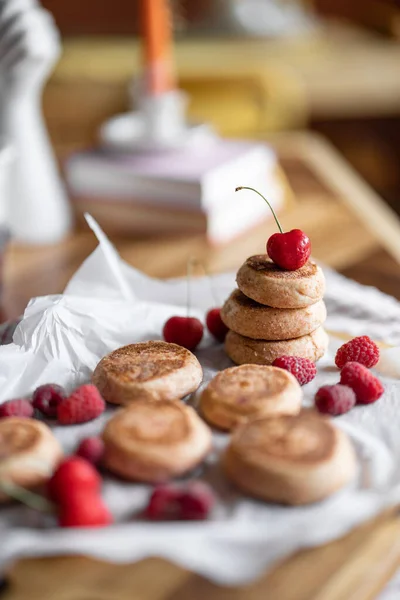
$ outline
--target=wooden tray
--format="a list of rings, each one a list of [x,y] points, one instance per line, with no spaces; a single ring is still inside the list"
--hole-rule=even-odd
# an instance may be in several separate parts
[[[134,565],[115,565],[80,557],[63,557],[19,561],[8,573],[9,585],[0,596],[1,600],[109,600],[266,600],[372,600],[400,564],[400,521],[397,510],[392,510],[355,530],[342,539],[322,547],[299,552],[278,564],[258,581],[244,588],[221,588],[194,574],[156,558],[142,561]],[[400,225],[396,216],[357,176],[323,139],[308,134],[288,134],[272,140],[281,158],[281,163],[298,199],[283,216],[284,228],[301,227],[312,237],[314,255],[344,273],[400,297]],[[184,274],[188,257],[193,255],[203,260],[210,271],[234,270],[249,253],[263,251],[266,237],[273,229],[273,223],[266,223],[228,247],[210,249],[201,237],[143,240],[114,240],[124,259],[154,276],[175,276]],[[59,292],[82,261],[97,244],[91,234],[84,232],[51,249],[13,247],[6,263],[6,310],[9,315],[18,315],[31,296]]]

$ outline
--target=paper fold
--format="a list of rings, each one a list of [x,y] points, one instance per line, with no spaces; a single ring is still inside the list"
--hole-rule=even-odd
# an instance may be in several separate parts
[[[83,553],[115,561],[137,560],[152,555],[159,555],[197,571],[221,583],[238,584],[249,581],[279,558],[302,547],[322,543],[339,536],[392,503],[400,501],[400,383],[395,377],[400,364],[400,351],[386,350],[379,365],[386,388],[384,397],[374,405],[357,408],[335,421],[353,438],[361,469],[356,483],[324,502],[305,507],[291,508],[257,502],[242,496],[231,487],[221,474],[216,458],[229,439],[226,434],[214,433],[215,452],[196,475],[215,486],[219,500],[212,520],[200,525],[195,523],[149,524],[137,521],[135,515],[143,509],[150,491],[148,486],[123,483],[108,477],[104,481],[103,494],[117,521],[117,525],[98,531],[61,531],[54,528],[54,523],[19,506],[0,508],[0,567],[21,556]],[[14,343],[0,347],[0,401],[29,394],[40,384],[52,382],[66,386],[69,390],[90,379],[91,373],[99,360],[110,351],[125,344],[150,339],[160,339],[164,323],[171,315],[186,315],[186,282],[182,280],[163,281],[152,279],[123,262],[95,221],[88,215],[87,222],[99,240],[99,245],[73,276],[64,293],[36,298],[30,302],[14,334]],[[356,284],[326,269],[327,283],[328,328],[354,335],[368,334],[392,344],[400,344],[400,304],[376,290]],[[214,295],[222,302],[235,286],[234,273],[194,279],[192,288],[193,314],[204,320],[205,312],[215,304]],[[319,363],[317,379],[304,387],[304,405],[311,405],[318,386],[338,382],[338,372],[334,367],[334,352],[341,342],[332,338],[327,356]],[[204,370],[204,382],[209,381],[217,371],[231,365],[222,348],[206,334],[197,354]],[[65,450],[72,452],[81,438],[98,434],[114,410],[110,410],[94,422],[72,427],[53,427]],[[196,395],[190,400],[196,406]]]

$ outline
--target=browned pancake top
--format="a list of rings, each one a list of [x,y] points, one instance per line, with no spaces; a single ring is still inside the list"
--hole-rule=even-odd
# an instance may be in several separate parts
[[[104,440],[129,450],[130,443],[154,445],[168,445],[183,441],[188,435],[190,428],[186,406],[179,402],[158,400],[160,401],[138,401],[127,408],[120,411],[108,422],[104,431]]]
[[[270,418],[261,418],[250,422],[235,433],[233,444],[236,450],[261,463],[265,455],[306,463],[310,463],[328,459],[332,454],[335,443],[335,432],[327,419],[310,410],[303,410],[298,416],[282,416]]]
[[[0,420],[0,461],[6,459],[15,454],[21,453],[34,447],[39,437],[39,433],[34,421],[24,418],[8,418]]]
[[[170,373],[183,367],[190,356],[190,351],[175,344],[159,341],[151,341],[124,346],[114,351],[104,358],[102,360],[100,364],[102,368],[107,374],[112,376],[125,383],[134,382],[140,383],[162,377]]]
[[[255,406],[269,402],[274,402],[276,395],[282,393],[287,387],[289,383],[289,377],[286,371],[273,367],[257,365],[244,365],[236,367],[228,368],[216,375],[209,385],[208,390],[214,399],[229,405],[230,409],[239,413],[245,414],[253,411]]]
[[[231,294],[226,303],[233,302],[238,305],[248,310],[256,310],[260,312],[270,311],[272,309],[265,305],[259,303],[249,298],[238,289],[235,289]],[[295,309],[289,309],[292,310],[297,310]]]
[[[313,277],[317,271],[317,264],[310,259],[303,267],[294,271],[290,271],[283,269],[271,261],[271,259],[265,254],[251,256],[247,259],[245,264],[250,268],[270,278],[270,277],[282,279],[300,279]]]

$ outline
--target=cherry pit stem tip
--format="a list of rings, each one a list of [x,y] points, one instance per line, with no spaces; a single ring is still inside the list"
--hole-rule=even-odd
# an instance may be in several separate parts
[[[279,221],[273,208],[270,203],[260,192],[255,189],[251,187],[244,186],[240,186],[235,188],[235,192],[246,189],[254,192],[260,196],[266,202],[270,209],[273,215],[280,232],[281,233],[283,233],[283,231]]]

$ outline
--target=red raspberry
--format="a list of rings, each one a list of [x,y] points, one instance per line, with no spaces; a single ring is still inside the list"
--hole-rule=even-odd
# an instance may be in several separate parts
[[[214,308],[209,310],[206,316],[206,324],[209,331],[218,341],[223,342],[225,338],[228,331],[228,328],[222,320],[220,314],[222,309],[218,308]]]
[[[335,385],[329,385],[321,387],[317,392],[315,399],[315,405],[321,413],[329,414],[334,416],[346,413],[356,405],[356,396],[353,390],[345,385],[337,384]]]
[[[60,386],[56,384],[46,384],[38,387],[33,394],[33,406],[46,416],[53,418],[57,416],[57,406],[66,398],[65,390]]]
[[[14,399],[6,402],[0,405],[0,418],[11,417],[20,417],[31,418],[34,413],[34,409],[32,405],[28,400],[22,399]]]
[[[367,404],[375,402],[383,394],[384,390],[383,386],[379,379],[375,376],[363,365],[357,362],[347,362],[344,366],[341,372],[341,376],[340,383],[351,387],[354,391],[356,395],[358,404]]]
[[[65,425],[80,424],[94,419],[104,412],[105,408],[105,403],[96,386],[89,384],[81,386],[60,404],[58,405],[57,409],[58,423]]]
[[[57,503],[64,504],[68,504],[71,498],[78,493],[95,495],[99,494],[101,485],[101,479],[98,473],[90,463],[82,458],[73,456],[66,459],[60,464],[48,482],[47,489],[49,498]]]
[[[180,507],[178,500],[180,492],[176,487],[167,485],[155,487],[152,493],[145,511],[145,516],[151,520],[174,520],[179,519]]]
[[[203,326],[199,319],[192,317],[186,317],[174,316],[169,319],[166,322],[163,329],[163,336],[165,341],[178,344],[190,350],[194,350],[200,342],[203,336],[204,327]]]
[[[151,520],[202,520],[206,519],[215,503],[214,495],[210,487],[206,484],[202,482],[195,482],[182,488],[167,485],[158,487],[154,490],[150,498],[148,505],[145,510],[145,516]]]
[[[64,503],[60,506],[59,515],[59,525],[62,527],[97,527],[106,526],[112,523],[113,519],[112,515],[100,496],[92,492],[85,492],[79,491],[69,498],[68,503]]]
[[[293,356],[281,356],[273,361],[272,365],[289,371],[298,381],[300,385],[304,385],[315,378],[317,371],[315,364],[310,359]]]
[[[93,465],[96,466],[100,464],[104,453],[104,443],[102,439],[98,437],[90,437],[82,440],[79,445],[75,453],[77,457],[78,456],[85,459]]]
[[[188,486],[186,490],[181,493],[179,500],[181,507],[181,514],[180,518],[183,520],[203,520],[207,518],[215,503],[215,497],[210,487],[202,482],[194,482]]]
[[[380,355],[378,345],[367,336],[359,336],[342,345],[338,350],[336,354],[335,361],[337,367],[341,369],[347,362],[356,362],[360,363],[366,367],[370,368],[377,364]]]

